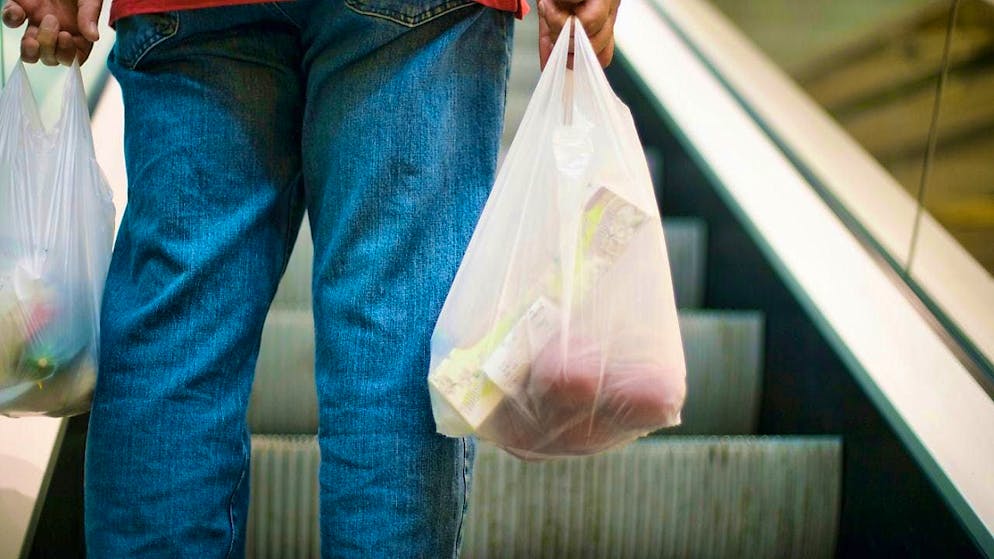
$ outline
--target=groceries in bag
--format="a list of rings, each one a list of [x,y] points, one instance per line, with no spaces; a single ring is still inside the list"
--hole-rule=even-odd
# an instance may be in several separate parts
[[[656,429],[677,424],[685,394],[685,367],[661,223],[646,165],[628,110],[615,98],[581,28],[577,27],[575,69],[566,70],[568,32],[560,37],[501,170],[436,325],[428,383],[438,431],[449,436],[477,435],[524,459],[590,454],[623,444]]]

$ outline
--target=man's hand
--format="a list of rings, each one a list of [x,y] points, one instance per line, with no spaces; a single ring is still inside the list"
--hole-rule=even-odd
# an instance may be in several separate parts
[[[604,68],[610,64],[614,50],[614,25],[620,0],[538,0],[537,8],[539,19],[539,48],[541,69],[544,69],[553,47],[569,16],[574,15],[578,18],[587,34],[600,63]],[[572,47],[569,58],[572,59]]]
[[[102,5],[102,0],[7,0],[2,11],[2,20],[7,27],[14,28],[21,26],[26,20],[28,24],[21,42],[21,59],[32,64],[40,60],[44,65],[53,66],[58,64],[71,65],[75,58],[82,64],[90,54],[94,42],[99,39],[97,21]]]

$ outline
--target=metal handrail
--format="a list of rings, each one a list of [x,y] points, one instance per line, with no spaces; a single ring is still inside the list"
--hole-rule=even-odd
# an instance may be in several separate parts
[[[940,302],[910,271],[911,251],[903,257],[885,246],[885,242],[877,238],[857,212],[836,195],[833,190],[812,166],[760,111],[755,105],[740,92],[714,63],[696,44],[686,32],[659,3],[653,2],[653,6],[661,18],[669,23],[694,52],[700,60],[775,143],[817,193],[845,224],[850,231],[879,262],[893,271],[890,276],[947,344],[990,397],[994,399],[994,358],[991,351],[982,349],[971,336],[966,333],[956,317],[944,310]],[[919,203],[914,210],[913,230],[915,237],[926,214]]]

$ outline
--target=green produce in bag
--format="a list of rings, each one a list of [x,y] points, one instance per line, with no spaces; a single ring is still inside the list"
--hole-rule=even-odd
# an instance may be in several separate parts
[[[72,66],[66,83],[61,117],[52,131],[44,129],[23,65],[19,62],[0,97],[0,414],[11,416],[39,415],[64,416],[87,412],[96,378],[99,336],[99,307],[113,242],[114,209],[109,188],[96,162],[88,112],[78,65]]]

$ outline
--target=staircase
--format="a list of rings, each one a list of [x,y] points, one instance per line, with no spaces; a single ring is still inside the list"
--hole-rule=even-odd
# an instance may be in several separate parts
[[[462,549],[463,557],[619,557],[831,557],[834,553],[841,494],[841,441],[830,437],[765,437],[756,435],[762,380],[763,316],[758,312],[702,309],[706,264],[707,224],[695,218],[665,218],[664,223],[688,368],[688,397],[681,427],[652,435],[625,448],[596,457],[525,464],[481,443]],[[248,558],[319,557],[317,487],[317,406],[313,378],[313,321],[310,310],[310,280],[312,248],[306,222],[266,323],[249,414],[252,437],[252,496],[249,515]],[[509,89],[505,144],[512,138],[537,77],[537,24],[533,16],[517,25],[516,51]]]

